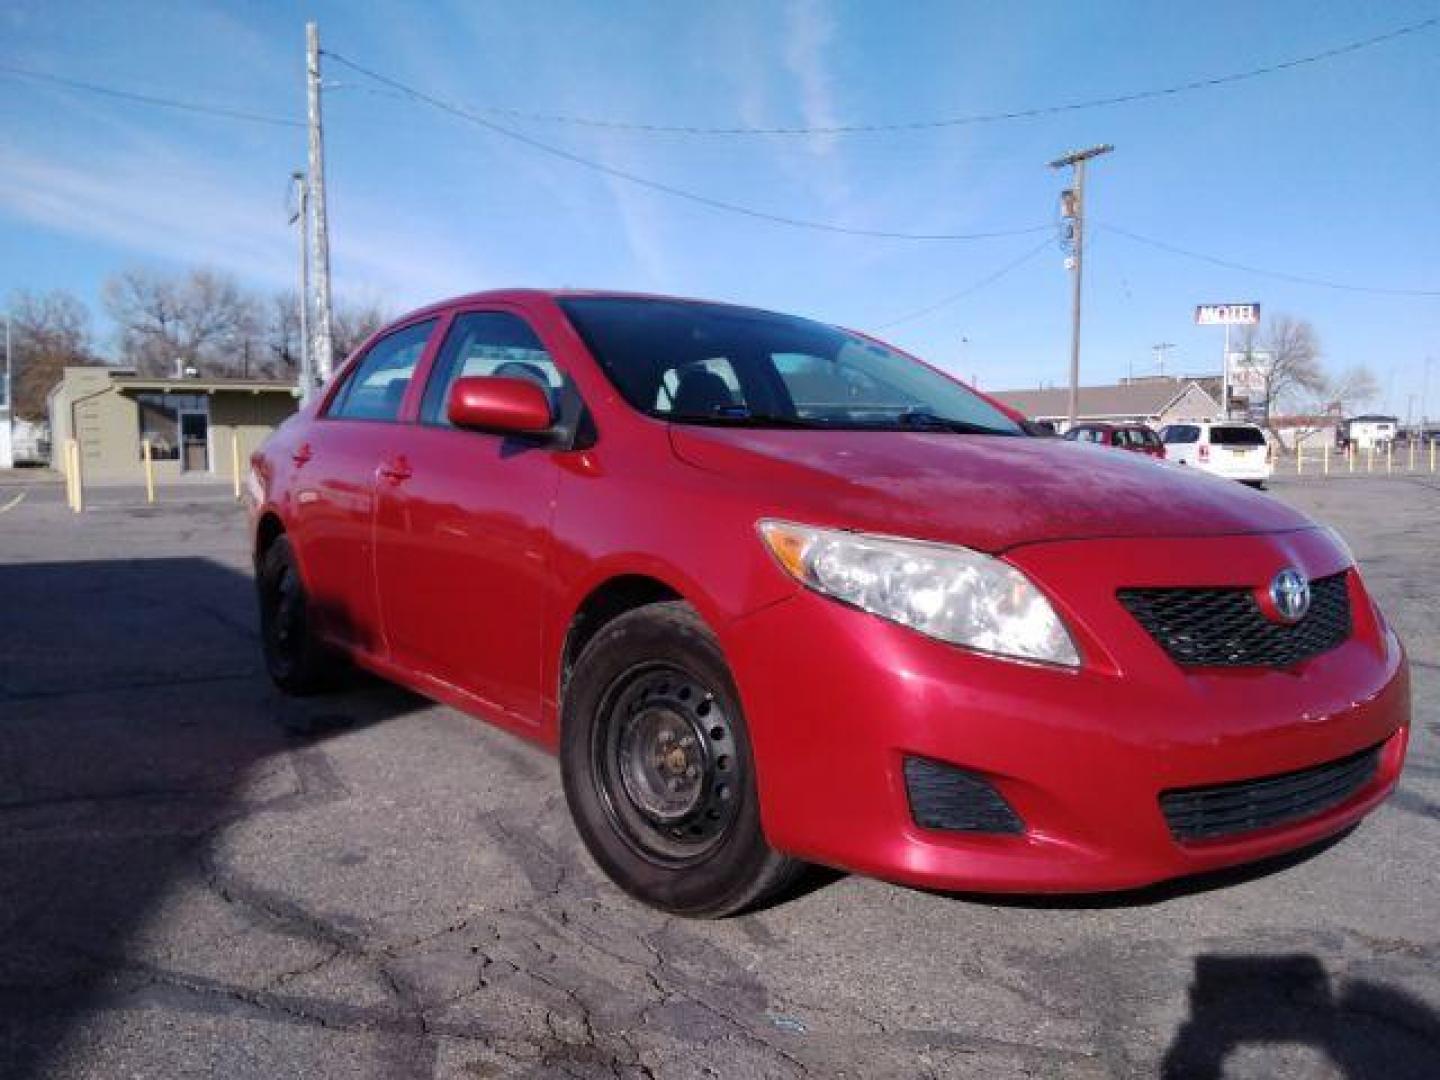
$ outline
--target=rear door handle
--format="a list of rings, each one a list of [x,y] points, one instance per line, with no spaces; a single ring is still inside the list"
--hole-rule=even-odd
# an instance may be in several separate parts
[[[410,478],[414,474],[405,458],[399,457],[388,463],[381,465],[377,471],[380,477],[398,483]]]

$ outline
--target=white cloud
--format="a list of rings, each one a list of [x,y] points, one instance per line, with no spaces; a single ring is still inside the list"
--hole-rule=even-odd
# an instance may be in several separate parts
[[[160,152],[151,144],[145,152],[92,153],[83,165],[11,148],[0,149],[0,213],[55,230],[121,248],[128,256],[210,266],[230,272],[258,288],[289,287],[295,279],[296,239],[293,226],[287,225],[283,184],[248,183],[229,169],[197,163],[179,154]],[[338,288],[379,292],[400,303],[419,302],[470,288],[483,277],[470,254],[430,230],[413,229],[386,208],[346,205],[343,227],[332,241],[332,267]]]
[[[804,126],[814,128],[833,127],[839,124],[831,82],[824,56],[835,35],[835,25],[817,0],[793,0],[786,12],[787,29],[784,52],[785,67],[794,77],[798,85],[799,99]],[[806,139],[806,145],[817,154],[830,154],[835,146],[835,139],[832,135]]]

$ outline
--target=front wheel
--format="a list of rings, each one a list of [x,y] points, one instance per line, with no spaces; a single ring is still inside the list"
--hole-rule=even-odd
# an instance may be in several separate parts
[[[336,682],[341,664],[337,656],[320,641],[314,630],[311,607],[289,539],[282,535],[271,544],[259,561],[256,574],[262,644],[267,671],[275,685],[286,693],[299,696],[312,694],[331,688]]]
[[[561,746],[562,776],[572,816],[591,855],[613,881],[640,900],[664,910],[693,917],[719,917],[743,911],[787,886],[803,865],[770,849],[761,829],[752,752],[737,692],[717,641],[691,607],[678,601],[637,608],[608,623],[582,651],[566,689]]]

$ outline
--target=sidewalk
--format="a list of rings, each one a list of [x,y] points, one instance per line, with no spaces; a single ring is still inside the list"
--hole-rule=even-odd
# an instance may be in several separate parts
[[[16,468],[0,469],[0,487],[12,487],[42,484],[63,484],[63,478],[60,473],[46,467],[18,467]]]

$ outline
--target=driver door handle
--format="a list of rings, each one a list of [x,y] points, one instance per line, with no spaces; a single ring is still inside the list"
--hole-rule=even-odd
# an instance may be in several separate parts
[[[414,474],[405,457],[401,456],[394,459],[390,462],[381,465],[378,470],[379,477],[398,483],[408,479]]]
[[[293,462],[298,466],[302,466],[310,460],[313,454],[310,444],[306,443],[297,448],[291,455]]]

